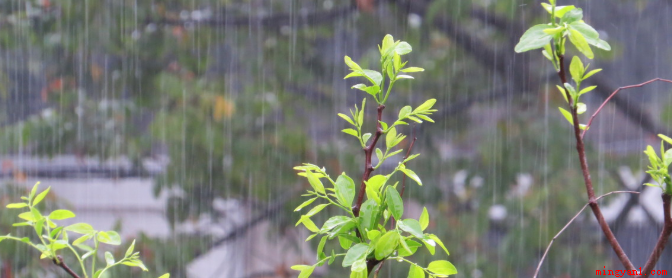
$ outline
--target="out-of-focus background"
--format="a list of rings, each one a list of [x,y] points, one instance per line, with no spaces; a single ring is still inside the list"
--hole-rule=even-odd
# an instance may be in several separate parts
[[[0,234],[28,232],[11,226],[16,220],[15,212],[3,208],[39,181],[52,188],[47,205],[67,207],[98,229],[119,229],[125,242],[119,252],[135,237],[149,274],[120,266],[110,277],[156,277],[168,271],[172,277],[233,278],[297,277],[290,265],[314,263],[316,242],[305,243],[306,229],[294,226],[300,215],[292,209],[302,202],[301,191],[310,187],[291,168],[307,161],[324,167],[334,176],[344,171],[361,180],[363,156],[355,139],[339,131],[347,126],[336,114],[345,113],[366,95],[350,88],[357,80],[342,80],[348,71],[342,60],[346,54],[365,67],[377,68],[379,56],[377,46],[387,33],[414,46],[408,64],[425,68],[413,81],[398,82],[386,108],[390,120],[402,106],[437,98],[435,122],[401,128],[401,132],[418,136],[414,151],[423,154],[408,165],[423,178],[423,188],[412,182],[407,186],[407,214],[416,217],[425,205],[431,214],[430,231],[441,237],[452,254],[447,258],[459,269],[458,277],[531,277],[549,240],[587,201],[570,128],[556,107],[566,104],[554,85],[559,83],[553,68],[537,50],[517,55],[512,49],[526,28],[549,18],[538,1],[508,0],[313,0],[7,0],[0,3]],[[647,161],[642,152],[647,144],[658,145],[657,133],[672,134],[672,84],[658,83],[620,93],[605,107],[586,136],[589,161],[597,195],[614,190],[644,190],[640,196],[612,195],[601,201],[606,217],[636,266],[642,266],[658,235],[663,220],[658,188],[642,187]],[[584,97],[590,114],[615,88],[659,77],[672,78],[672,1],[564,1],[558,4],[583,7],[584,17],[612,47],[612,52],[597,51],[591,66],[605,69],[588,81],[599,88]],[[557,240],[543,266],[540,277],[590,277],[599,269],[621,269],[590,213],[586,212]],[[31,249],[5,241],[0,244],[0,277],[67,277]],[[406,277],[407,264],[388,263],[379,277]],[[316,269],[314,277],[346,277],[339,263]],[[672,249],[668,248],[655,269],[671,269]],[[432,258],[423,251],[413,257],[423,264]],[[374,109],[369,105],[367,118],[374,116]]]

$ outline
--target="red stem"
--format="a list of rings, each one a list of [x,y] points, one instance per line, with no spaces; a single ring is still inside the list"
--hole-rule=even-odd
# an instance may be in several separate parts
[[[354,216],[358,217],[361,206],[363,202],[363,198],[365,194],[366,186],[365,182],[369,180],[370,175],[374,168],[371,162],[372,158],[372,154],[375,149],[376,144],[383,132],[382,127],[380,123],[382,120],[382,112],[386,106],[381,104],[377,107],[377,117],[378,121],[376,127],[376,131],[374,135],[373,140],[370,145],[367,146],[363,149],[365,154],[365,168],[356,203],[352,208]],[[360,113],[364,113],[363,111]]]
[[[578,153],[580,164],[589,201],[589,205],[601,228],[605,236],[619,259],[626,268],[630,270],[635,270],[634,266],[625,253],[619,243],[603,216],[596,199],[589,170],[585,153],[585,149],[578,120],[578,114],[568,90],[564,88],[569,103],[573,121],[574,132],[576,141],[576,148]],[[567,81],[566,76],[566,72],[564,68],[564,55],[558,55],[559,63],[559,69],[558,74],[564,87],[564,85]]]
[[[56,256],[58,257],[53,259],[54,264],[55,264],[60,267],[64,270],[70,275],[74,278],[80,278],[80,276],[76,274],[73,270],[68,267],[61,256]]]
[[[603,108],[611,98],[613,98],[619,91],[632,88],[641,87],[648,84],[658,81],[670,83],[672,83],[672,80],[664,79],[660,78],[657,78],[644,82],[640,84],[625,86],[617,88],[609,97],[604,100],[604,101],[598,108],[591,116],[588,121],[586,127],[582,133],[581,136],[582,140],[590,126],[591,126],[593,120],[597,115]]]
[[[669,238],[672,233],[672,219],[670,215],[670,209],[672,196],[664,193],[662,196],[664,213],[664,226],[660,236],[654,248],[641,273],[643,274],[639,277],[648,277],[651,271],[653,270],[665,248]]]

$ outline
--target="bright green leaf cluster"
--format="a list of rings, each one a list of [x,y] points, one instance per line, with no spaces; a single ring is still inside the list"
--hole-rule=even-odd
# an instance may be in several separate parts
[[[651,175],[652,179],[658,184],[647,183],[647,185],[661,188],[665,194],[672,194],[672,179],[669,173],[669,167],[672,162],[672,148],[665,151],[664,142],[672,145],[672,139],[664,135],[660,134],[658,135],[661,139],[660,157],[658,156],[653,147],[649,145],[644,152],[648,156],[650,163],[647,173]]]
[[[563,72],[561,60],[565,53],[565,44],[567,37],[577,50],[590,59],[595,58],[591,46],[608,51],[612,48],[606,41],[599,39],[599,34],[595,29],[583,21],[583,10],[572,5],[566,6],[557,6],[554,0],[549,3],[541,3],[542,7],[550,14],[550,22],[546,24],[539,24],[532,27],[524,33],[514,50],[518,53],[536,49],[543,48],[542,55],[550,61],[558,72]],[[581,89],[581,82],[602,70],[598,68],[587,73],[589,65],[584,66],[579,57],[574,56],[569,67],[569,71],[576,85],[565,83],[561,86],[557,86],[564,99],[570,104],[571,112],[559,106],[560,113],[573,125],[574,123],[573,115],[580,115],[588,109],[584,103],[579,102],[580,96],[593,90],[597,87],[591,86]],[[586,125],[580,124],[578,128],[587,129]]]
[[[72,211],[62,209],[54,210],[45,217],[36,207],[49,193],[51,187],[37,194],[39,182],[34,185],[28,197],[20,197],[26,202],[8,204],[5,208],[14,209],[26,208],[28,210],[18,214],[18,217],[25,221],[12,224],[16,227],[25,226],[32,226],[40,241],[36,243],[31,242],[28,237],[20,238],[14,237],[9,234],[5,236],[0,236],[0,241],[7,239],[23,242],[38,250],[41,254],[40,259],[49,259],[58,262],[60,253],[64,250],[70,250],[79,262],[81,269],[84,273],[84,277],[90,277],[97,278],[110,268],[116,265],[122,264],[141,268],[144,272],[148,270],[139,258],[139,252],[133,252],[135,241],[128,248],[123,258],[116,260],[111,252],[104,252],[106,267],[96,270],[96,264],[100,243],[117,246],[121,244],[121,239],[118,233],[114,231],[97,231],[90,225],[86,223],[78,223],[67,226],[60,226],[53,220],[62,220],[76,217]],[[70,244],[69,232],[81,235]],[[92,256],[90,272],[86,269],[85,260]],[[164,274],[159,278],[168,278],[170,274]],[[93,246],[86,244],[90,239]],[[80,251],[85,253],[80,255]]]
[[[352,87],[372,95],[378,104],[384,104],[389,96],[391,89],[396,81],[400,79],[413,79],[413,77],[402,73],[408,73],[425,71],[418,67],[412,67],[404,68],[407,62],[402,62],[401,56],[412,52],[412,47],[407,42],[401,41],[395,41],[391,35],[386,35],[381,45],[378,46],[381,56],[381,72],[363,68],[349,57],[345,56],[345,62],[352,72],[345,76],[344,80],[351,77],[365,77],[370,83],[370,85],[362,84],[357,84]],[[390,79],[389,86],[385,92],[385,79],[386,75]]]
[[[298,175],[306,178],[312,189],[305,194],[309,199],[298,206],[294,211],[300,211],[319,200],[323,201],[304,213],[296,224],[302,224],[313,233],[305,241],[321,236],[317,249],[317,262],[313,265],[296,265],[291,268],[300,272],[299,278],[309,278],[316,267],[325,263],[332,264],[336,257],[343,257],[342,266],[350,269],[351,273],[350,277],[368,277],[367,261],[376,259],[380,261],[393,259],[410,263],[409,277],[444,277],[458,273],[456,269],[450,262],[443,260],[431,262],[427,267],[423,267],[406,259],[416,253],[418,248],[424,245],[433,256],[437,243],[448,254],[448,250],[440,239],[435,235],[424,232],[429,223],[429,214],[425,207],[419,219],[403,219],[404,207],[402,197],[397,189],[398,182],[393,182],[394,173],[401,172],[422,186],[420,178],[414,171],[406,167],[406,163],[420,155],[415,153],[400,161],[390,174],[382,175],[375,175],[364,181],[366,198],[358,209],[358,214],[354,210],[357,184],[344,172],[334,180],[327,174],[326,169],[313,164],[304,163],[303,165],[294,167]],[[414,67],[404,68],[406,62],[401,62],[401,56],[411,52],[411,47],[407,42],[393,40],[392,36],[387,35],[379,47],[381,55],[381,72],[364,69],[346,56],[345,61],[352,71],[346,78],[357,76],[366,78],[372,85],[357,84],[354,88],[367,92],[375,98],[378,104],[382,106],[396,80],[412,77],[400,73],[424,71]],[[420,123],[424,121],[435,122],[428,116],[438,110],[432,109],[437,100],[430,99],[414,109],[410,106],[406,106],[401,109],[396,120],[391,125],[379,120],[377,124],[378,132],[376,136],[385,135],[385,151],[376,147],[375,152],[378,162],[374,169],[378,169],[383,162],[402,151],[393,149],[407,137],[397,131],[397,126],[406,125],[408,120]],[[356,106],[351,115],[337,114],[355,128],[343,129],[344,133],[357,137],[362,148],[373,151],[373,143],[367,146],[371,133],[362,134],[363,118],[366,101],[364,98],[360,109]],[[311,218],[329,207],[334,207],[344,211],[345,215],[336,215],[329,218],[319,227]],[[337,240],[343,251],[325,250],[329,240]],[[385,78],[389,78],[388,91],[384,94]],[[397,219],[395,226],[387,227],[391,218]]]

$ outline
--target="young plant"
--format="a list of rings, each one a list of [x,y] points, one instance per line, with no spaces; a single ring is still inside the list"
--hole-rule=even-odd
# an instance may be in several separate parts
[[[580,102],[580,97],[584,94],[594,90],[597,86],[580,87],[584,81],[602,69],[588,70],[589,65],[584,66],[582,60],[577,56],[573,57],[569,66],[569,72],[574,82],[573,86],[568,80],[565,65],[566,44],[567,40],[582,54],[589,59],[593,59],[594,55],[591,47],[609,51],[611,46],[605,41],[600,39],[597,31],[583,21],[583,10],[572,5],[564,6],[556,6],[556,0],[550,0],[540,5],[549,13],[549,23],[536,25],[527,30],[522,36],[519,43],[514,47],[517,53],[543,48],[542,55],[548,59],[557,71],[561,84],[557,87],[568,104],[567,109],[559,107],[560,112],[573,126],[579,160],[589,201],[588,203],[604,234],[619,259],[628,270],[635,270],[635,267],[624,252],[601,212],[597,200],[607,195],[620,192],[612,192],[596,197],[594,191],[587,162],[583,138],[588,130],[594,118],[609,100],[620,90],[638,87],[657,81],[672,83],[672,81],[658,78],[636,85],[621,87],[611,94],[599,108],[593,114],[585,125],[579,123],[579,116],[587,110],[586,104]],[[644,277],[648,277],[648,273],[652,270],[659,258],[672,231],[672,220],[670,216],[670,199],[672,191],[667,168],[672,161],[672,152],[661,153],[662,159],[658,157],[653,149],[649,146],[645,152],[649,157],[651,164],[649,172],[663,190],[663,208],[665,212],[665,224],[661,235],[644,268],[640,273]],[[550,247],[550,243],[537,268],[536,276]],[[670,138],[660,135],[663,139],[671,143]],[[566,228],[566,225],[551,242]],[[574,221],[575,216],[567,225]]]
[[[0,237],[0,242],[4,240],[12,240],[25,243],[41,253],[40,259],[48,259],[68,273],[72,278],[89,277],[95,278],[106,277],[105,272],[114,266],[123,265],[138,267],[147,272],[147,269],[139,257],[139,252],[134,252],[135,240],[129,246],[123,258],[116,260],[110,251],[104,251],[105,267],[96,268],[100,243],[117,246],[121,244],[121,239],[118,233],[114,231],[95,231],[92,226],[86,223],[78,223],[67,226],[60,226],[54,222],[75,217],[75,214],[71,211],[63,209],[54,210],[46,216],[42,214],[36,206],[43,200],[50,191],[50,187],[38,194],[37,193],[39,182],[34,185],[28,197],[20,197],[26,202],[7,204],[7,209],[28,209],[17,216],[25,221],[12,224],[16,227],[31,226],[36,233],[38,242],[32,242],[29,237],[15,237],[10,234]],[[83,276],[78,274],[66,264],[61,254],[64,250],[69,250],[79,262],[80,270]],[[82,235],[70,243],[68,232]],[[85,262],[91,257],[89,272]],[[170,274],[167,273],[158,278],[169,278]],[[77,249],[85,253],[80,255]],[[86,243],[92,241],[91,246]]]
[[[420,124],[424,121],[435,122],[427,116],[438,110],[432,109],[436,99],[428,100],[414,109],[410,106],[403,107],[394,121],[387,124],[382,117],[386,102],[395,83],[400,80],[413,78],[405,73],[425,71],[417,67],[405,67],[407,62],[402,62],[401,56],[411,52],[412,48],[406,41],[394,41],[392,35],[387,35],[379,46],[381,72],[363,68],[346,55],[345,62],[352,72],[344,78],[363,77],[370,83],[352,86],[371,95],[378,105],[377,110],[376,129],[374,133],[363,133],[366,98],[362,101],[361,109],[356,106],[351,115],[337,114],[354,128],[343,129],[344,133],[354,136],[364,150],[365,158],[363,177],[357,195],[355,181],[343,172],[334,181],[323,167],[306,163],[295,168],[300,176],[306,177],[312,188],[304,196],[311,197],[294,210],[298,211],[318,200],[323,202],[311,208],[295,225],[302,224],[313,233],[306,240],[321,236],[317,249],[317,263],[310,265],[296,265],[291,268],[300,271],[299,278],[308,278],[316,267],[325,263],[332,264],[337,257],[343,257],[342,266],[350,268],[352,278],[368,277],[378,265],[375,277],[385,261],[390,260],[404,261],[410,264],[408,278],[445,277],[458,273],[456,269],[448,260],[437,260],[424,267],[407,259],[424,245],[433,256],[438,244],[448,255],[448,251],[443,243],[436,235],[424,232],[429,223],[429,215],[425,207],[419,219],[405,218],[402,198],[405,188],[405,177],[407,176],[422,186],[421,180],[414,171],[406,167],[406,163],[416,158],[419,154],[409,155],[415,139],[414,138],[404,159],[397,158],[398,164],[390,173],[371,176],[386,160],[394,158],[403,150],[395,147],[407,137],[397,131],[397,126],[408,125],[409,120]],[[331,217],[319,227],[310,218],[329,206],[333,206],[343,211],[345,215],[336,215]],[[338,240],[344,251],[325,250],[325,243],[330,240]],[[385,134],[385,151],[377,147],[377,142]],[[379,162],[371,164],[374,151]],[[398,185],[398,178],[402,178],[402,186]]]

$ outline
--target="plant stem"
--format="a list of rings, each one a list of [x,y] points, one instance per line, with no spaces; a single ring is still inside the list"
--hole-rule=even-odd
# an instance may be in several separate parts
[[[584,137],[586,132],[587,132],[593,121],[593,120],[606,104],[609,101],[620,91],[623,90],[637,87],[641,87],[648,84],[658,81],[670,83],[672,83],[672,80],[664,79],[660,78],[656,78],[639,84],[620,87],[615,90],[612,94],[607,97],[604,101],[593,114],[589,119],[586,125],[586,128],[581,135],[582,139]]]
[[[375,169],[371,163],[372,157],[372,153],[374,152],[376,144],[383,132],[382,127],[380,123],[382,120],[382,112],[386,105],[380,104],[377,109],[377,118],[376,131],[374,135],[373,140],[370,145],[369,145],[363,149],[365,154],[365,168],[356,203],[352,208],[355,218],[359,216],[360,209],[363,202],[363,198],[365,194],[366,186],[365,182],[369,179],[371,172]]]
[[[605,236],[622,264],[629,270],[633,270],[636,269],[623,250],[615,236],[611,230],[602,213],[597,202],[594,191],[587,162],[584,143],[581,134],[578,118],[577,107],[569,94],[569,90],[564,88],[571,109],[570,108],[573,120],[573,125],[576,142],[576,148],[578,153],[580,164],[589,201],[589,205],[599,224]],[[564,84],[567,83],[566,72],[564,68],[564,55],[558,53],[559,63],[559,69],[558,74],[564,87]]]
[[[64,270],[70,275],[74,278],[81,278],[71,269],[70,269],[60,256],[56,256],[53,260],[54,264],[58,265],[60,267]]]
[[[643,274],[639,277],[648,277],[651,271],[652,271],[664,250],[669,238],[672,233],[672,219],[670,215],[670,211],[672,195],[667,194],[663,193],[662,195],[664,215],[664,224],[663,229],[659,238],[654,248],[641,273]]]
[[[553,243],[570,225],[585,209],[590,203],[586,203],[578,213],[572,218],[569,221],[551,240],[538,264],[537,268],[533,277],[534,278],[538,277],[538,274],[543,263]],[[598,200],[606,196],[617,193],[623,193],[640,194],[640,192],[632,191],[613,191],[602,195],[596,198]]]

